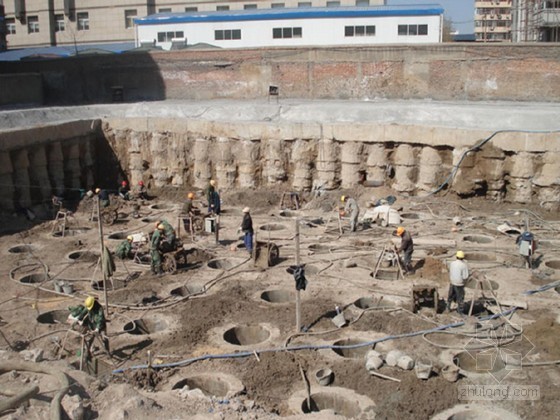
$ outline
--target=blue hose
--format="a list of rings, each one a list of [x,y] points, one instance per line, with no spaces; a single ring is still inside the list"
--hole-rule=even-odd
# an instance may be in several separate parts
[[[367,342],[350,345],[306,345],[268,349],[255,351],[260,354],[263,353],[306,350],[339,349],[354,349],[374,345],[378,343],[395,339],[407,338],[435,332],[464,325],[464,321],[439,326],[431,329],[391,336],[387,336]],[[206,355],[183,360],[178,362],[154,365],[150,366],[155,369],[180,367],[195,362],[203,360],[236,358],[249,357],[254,355],[254,351],[246,351],[244,352],[214,355]],[[518,308],[513,308],[501,313],[478,318],[481,321],[489,320],[508,315],[514,312]],[[118,369],[112,371],[113,374],[122,373],[126,370],[130,370],[145,369],[149,367],[148,365],[139,365],[131,367]]]
[[[523,295],[530,295],[545,291],[550,289],[553,288],[560,286],[560,281],[557,281],[544,285],[536,289],[530,290],[523,292]]]

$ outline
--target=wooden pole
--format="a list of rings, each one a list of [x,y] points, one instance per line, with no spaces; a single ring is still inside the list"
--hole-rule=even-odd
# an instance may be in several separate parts
[[[100,243],[100,248],[101,252],[100,256],[101,260],[101,270],[103,274],[103,285],[104,293],[105,309],[107,317],[109,316],[109,307],[107,290],[108,286],[107,278],[104,268],[103,270],[104,248],[103,231],[101,214],[100,203],[99,197],[97,199],[98,226],[99,231]]]
[[[219,245],[219,233],[220,219],[219,215],[215,215],[215,244],[218,245]]]
[[[299,222],[299,218],[295,218],[295,263],[296,267],[300,265],[300,235]],[[300,290],[296,290],[296,333],[299,333],[301,330],[301,307],[300,294]]]

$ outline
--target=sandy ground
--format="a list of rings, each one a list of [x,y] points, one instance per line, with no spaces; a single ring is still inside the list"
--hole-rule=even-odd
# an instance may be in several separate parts
[[[556,418],[560,409],[556,394],[560,381],[558,365],[529,366],[493,374],[463,370],[459,382],[449,383],[439,371],[476,338],[475,323],[491,352],[506,348],[521,355],[524,364],[559,360],[558,293],[553,289],[526,296],[522,293],[560,279],[560,248],[558,215],[480,200],[458,201],[446,197],[423,200],[398,197],[395,207],[410,215],[403,223],[416,241],[414,257],[415,274],[395,281],[371,277],[383,248],[392,246],[394,227],[361,226],[357,233],[339,232],[336,213],[330,210],[338,204],[339,191],[316,198],[307,197],[302,210],[295,212],[300,218],[300,260],[306,265],[307,289],[301,292],[301,322],[304,332],[296,335],[295,284],[287,268],[296,261],[295,219],[279,212],[280,193],[268,190],[224,193],[218,245],[213,235],[198,235],[194,241],[182,232],[188,262],[175,273],[154,278],[146,265],[117,261],[115,289],[108,292],[111,311],[108,330],[113,358],[96,349],[97,375],[78,371],[81,339],[63,324],[67,307],[81,302],[88,293],[104,301],[103,291],[93,289],[91,283],[102,279],[95,257],[72,260],[66,256],[75,251],[100,252],[97,224],[89,221],[85,203],[69,220],[69,234],[62,238],[51,235],[52,223],[47,221],[15,234],[5,234],[0,247],[3,296],[0,300],[0,373],[0,401],[30,385],[37,384],[41,393],[10,413],[5,418],[44,419],[60,383],[52,376],[9,368],[40,349],[43,353],[35,365],[52,367],[69,375],[72,384],[62,403],[68,418],[222,418],[333,417],[427,419],[460,403],[491,412],[495,406],[521,418]],[[434,286],[445,299],[448,285],[446,266],[459,248],[466,252],[471,270],[496,285],[495,296],[488,290],[473,308],[479,318],[511,308],[504,303],[529,306],[505,319],[482,321],[455,312],[447,313],[427,307],[411,312],[412,285]],[[375,344],[375,349],[383,354],[395,348],[434,368],[429,380],[418,379],[414,372],[385,365],[378,371],[401,382],[374,377],[365,370],[364,354],[372,345],[333,351],[329,346],[368,343],[380,338],[405,334],[463,321],[467,324],[451,329],[453,334],[438,333],[391,339]],[[175,224],[184,192],[168,190],[142,208],[142,219],[126,218],[104,228],[106,246],[113,250],[119,242],[108,237],[115,232],[136,233],[153,231],[155,219],[164,218]],[[237,229],[241,220],[241,207],[251,206],[259,241],[270,241],[279,246],[280,261],[270,268],[255,267],[243,247]],[[475,401],[460,399],[461,385],[539,385],[541,394],[536,401]],[[495,230],[504,220],[520,228],[527,220],[540,243],[534,270],[524,269],[515,249],[515,238]],[[387,189],[358,189],[348,192],[357,197],[363,212],[370,199],[391,194]],[[323,412],[303,415],[301,407],[306,406],[306,385],[303,376],[309,381],[313,403]],[[316,371],[329,368],[335,375],[331,386],[321,387],[315,380]],[[62,279],[75,286],[72,296],[53,293],[53,281]],[[271,303],[260,298],[264,291],[278,291],[287,301]],[[337,305],[350,323],[338,329],[333,322]],[[379,305],[366,311],[353,303],[365,297]],[[142,334],[130,334],[133,319],[143,326]],[[23,283],[21,278],[44,280],[44,267],[49,271],[47,282]],[[515,331],[513,343],[494,344]],[[156,369],[141,368],[151,358]],[[16,227],[22,222],[14,217],[8,225]],[[208,261],[216,259],[218,268],[210,268]],[[467,288],[468,303],[476,291]],[[16,245],[30,245],[12,251]],[[130,213],[125,205],[120,213]],[[461,218],[457,226],[452,217]]]

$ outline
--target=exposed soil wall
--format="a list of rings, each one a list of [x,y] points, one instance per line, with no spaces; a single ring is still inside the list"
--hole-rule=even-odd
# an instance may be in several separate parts
[[[105,103],[121,99],[114,89],[124,88],[124,101],[172,99],[257,98],[266,96],[270,85],[279,86],[280,97],[314,99],[431,98],[441,100],[487,100],[560,101],[560,45],[493,45],[439,44],[424,46],[402,46],[327,48],[298,48],[227,50],[194,50],[85,57],[27,62],[0,62],[0,73],[18,75],[33,72],[41,76],[45,104]],[[21,82],[5,85],[7,91],[20,89]],[[17,97],[13,91],[8,97]]]

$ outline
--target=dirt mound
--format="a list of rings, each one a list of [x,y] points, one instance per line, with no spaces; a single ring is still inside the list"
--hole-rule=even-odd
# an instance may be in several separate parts
[[[543,360],[560,360],[560,325],[556,321],[556,317],[552,315],[546,315],[539,318],[536,321],[525,328],[524,333],[525,337],[532,342],[535,347],[532,353],[540,353]]]

